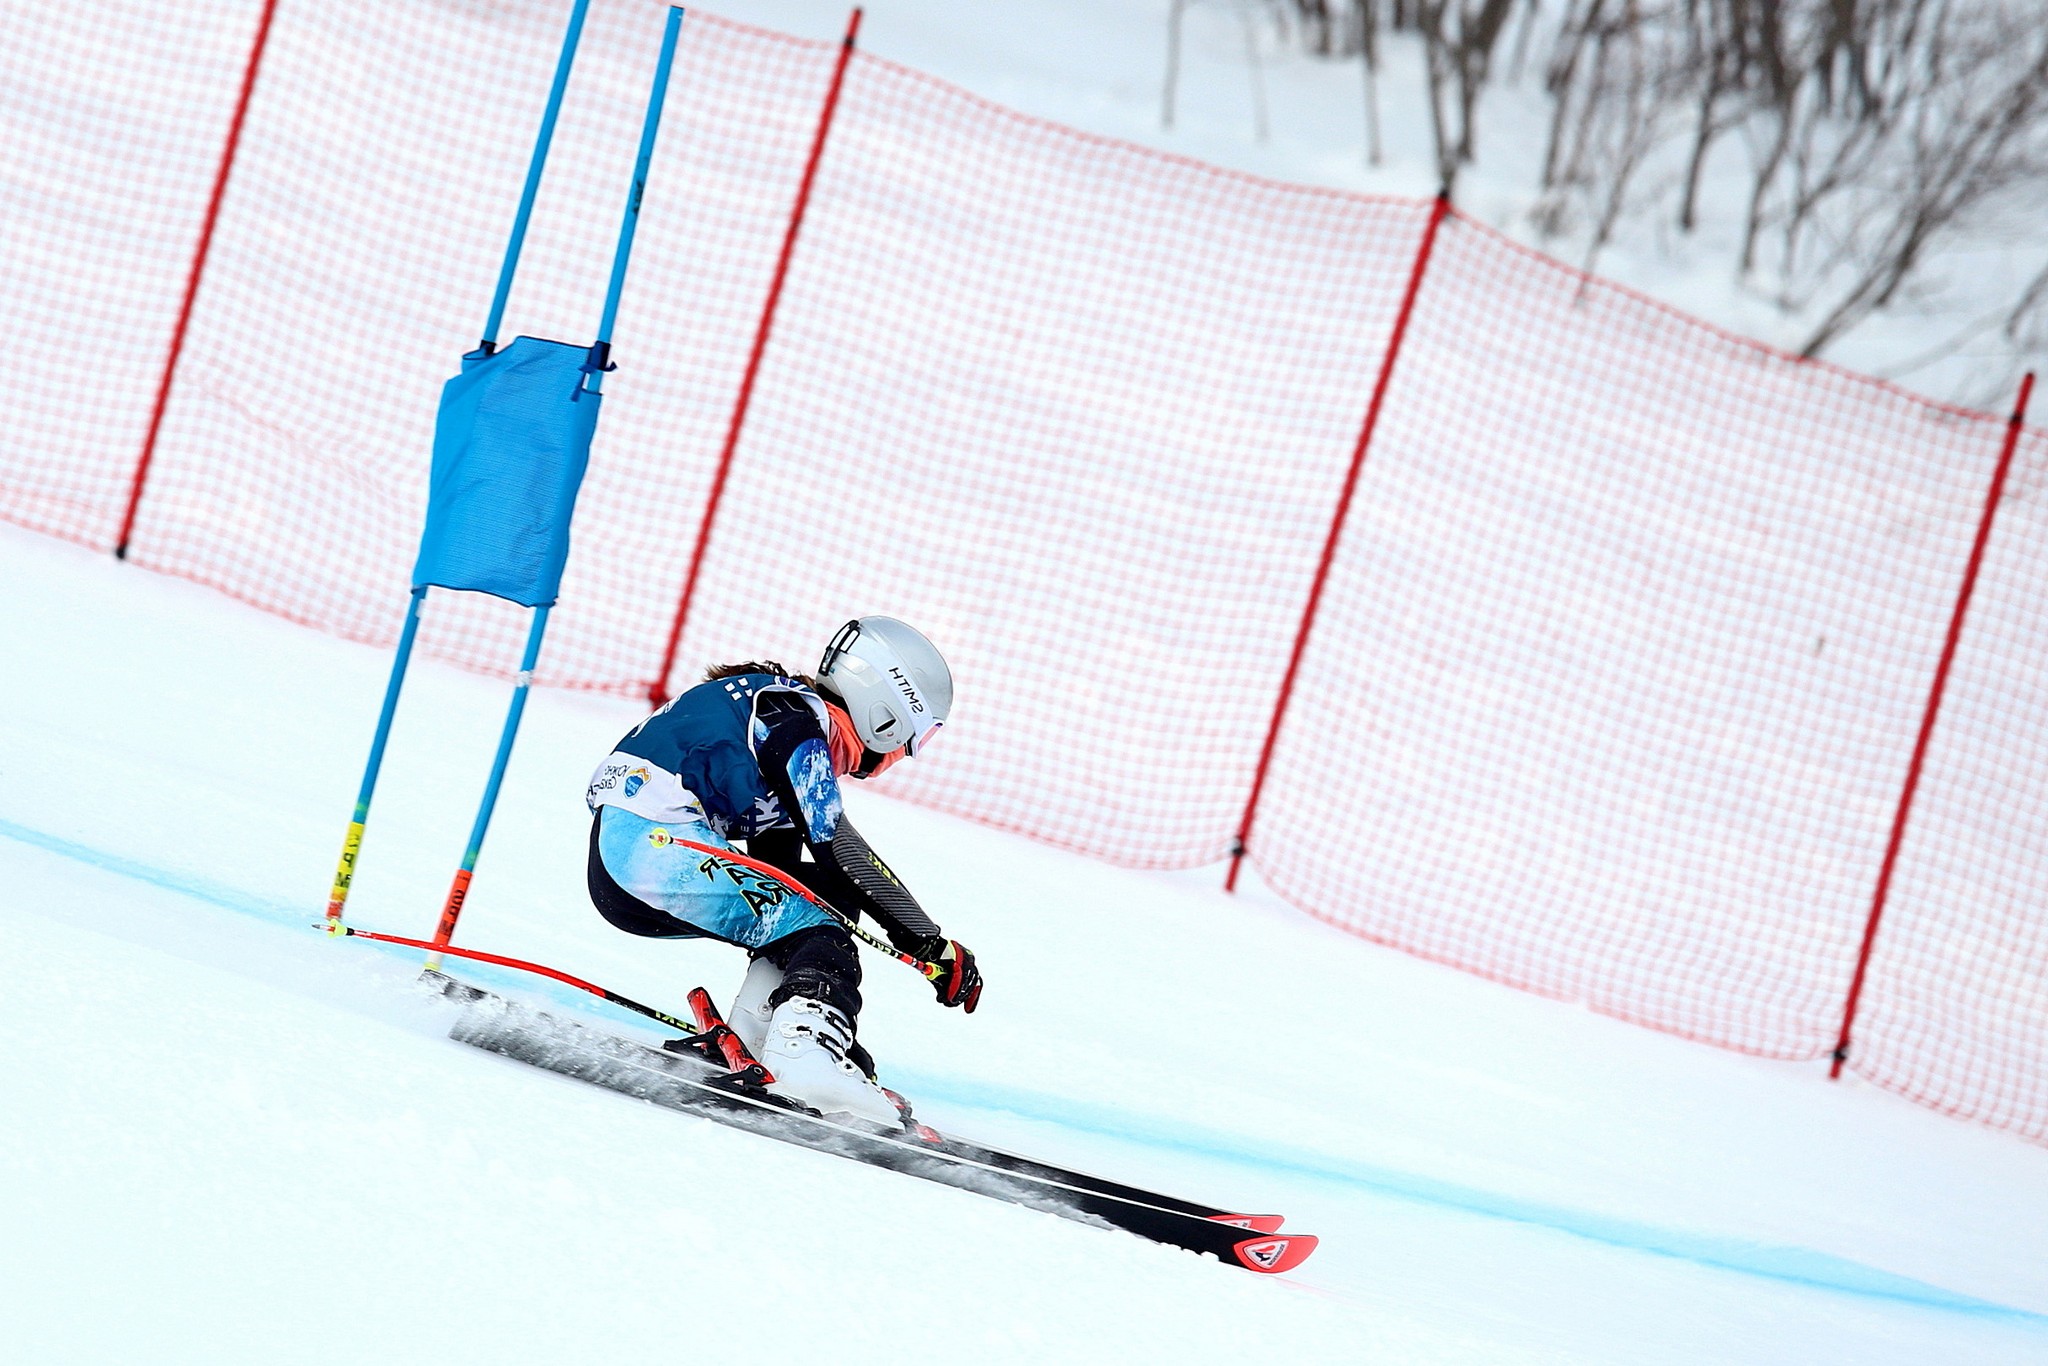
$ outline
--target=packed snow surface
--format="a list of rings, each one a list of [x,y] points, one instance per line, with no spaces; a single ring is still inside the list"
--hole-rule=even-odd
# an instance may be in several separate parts
[[[1217,870],[1172,876],[1126,872],[886,800],[886,779],[850,797],[862,826],[947,928],[982,955],[990,986],[976,1015],[941,1010],[908,970],[871,958],[863,1034],[893,1082],[939,1127],[1185,1196],[1285,1216],[1325,1241],[1308,1265],[1280,1279],[718,1127],[447,1042],[445,1010],[417,987],[418,956],[315,932],[388,672],[386,652],[337,641],[74,546],[0,527],[0,888],[0,1032],[0,1313],[12,1362],[235,1362],[735,1360],[768,1351],[880,1362],[937,1348],[990,1361],[2023,1362],[2048,1356],[2048,1152],[1811,1069],[1717,1052],[1420,962],[1307,920],[1254,890],[1226,897]],[[717,944],[634,940],[605,926],[582,895],[587,772],[640,712],[627,701],[542,691],[533,697],[457,942],[547,964],[680,1014],[688,987],[736,988],[741,956]],[[359,927],[425,937],[460,858],[508,699],[504,684],[420,662],[406,688],[349,907]],[[487,969],[489,983],[629,1033],[645,1022],[581,993]]]
[[[1217,868],[1172,877],[1117,870],[887,800],[887,778],[849,798],[862,826],[944,925],[982,956],[990,987],[974,1017],[940,1010],[912,973],[871,957],[862,1032],[890,1081],[939,1127],[1188,1197],[1284,1215],[1324,1243],[1306,1267],[1279,1279],[718,1127],[448,1043],[446,1010],[417,986],[418,956],[315,933],[382,695],[390,655],[318,635],[104,556],[0,526],[0,1035],[0,1357],[27,1363],[854,1361],[2007,1363],[2048,1359],[2048,1152],[1805,1067],[1717,1052],[1402,956],[1305,919],[1254,887],[1226,897]],[[1298,134],[1358,113],[1338,68],[1273,91],[1272,141],[1251,137],[1245,71],[1224,61],[1221,5],[1192,34],[1177,128],[1157,128],[1161,5],[870,5],[863,46],[1039,114],[1294,179],[1419,194],[1427,158],[1389,100],[1389,168],[1359,171],[1357,138]],[[679,1014],[693,984],[728,996],[744,965],[722,946],[634,940],[605,926],[583,897],[586,776],[640,709],[617,700],[545,691],[533,696],[457,942],[547,964]],[[349,907],[359,927],[427,936],[472,823],[508,699],[505,685],[419,662],[407,686]],[[450,964],[492,986],[643,1038],[645,1021],[548,982]],[[769,0],[720,12],[817,37],[839,32],[845,5]]]

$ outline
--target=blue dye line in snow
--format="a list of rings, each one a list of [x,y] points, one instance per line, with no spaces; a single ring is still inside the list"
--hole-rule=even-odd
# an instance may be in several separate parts
[[[287,928],[317,929],[325,909],[267,900],[199,876],[166,870],[20,825],[0,817],[0,836],[45,850],[83,864],[243,915]],[[465,975],[485,985],[520,989],[530,995],[537,991],[555,1002],[581,1010],[594,1005],[603,1013],[615,1010],[597,999],[542,978],[480,962],[464,961]],[[421,958],[421,950],[364,939],[356,942],[382,954],[415,962]],[[640,1018],[623,1011],[615,1012],[627,1020],[638,1022]]]
[[[1823,1252],[1760,1243],[1708,1233],[1672,1229],[1529,1200],[1308,1150],[1249,1143],[1240,1136],[1176,1122],[1162,1122],[1112,1107],[1078,1103],[1064,1097],[890,1069],[905,1090],[931,1100],[1002,1113],[1151,1148],[1339,1185],[1402,1201],[1535,1226],[1619,1248],[1798,1285],[2048,1328],[2048,1315],[1972,1297]]]
[[[1152,1148],[1355,1189],[1388,1198],[1543,1228],[1606,1245],[1787,1283],[2048,1329],[2048,1315],[1975,1298],[1826,1253],[1656,1226],[1478,1189],[1308,1150],[1249,1144],[1239,1136],[1180,1123],[1165,1123],[1111,1107],[1077,1103],[1069,1098],[892,1068],[895,1080],[927,1099],[1019,1117]],[[277,925],[312,925],[306,908],[272,902],[205,878],[169,871],[0,819],[0,835],[112,873]],[[573,1009],[607,1016],[615,1012],[594,998],[527,975],[465,961],[465,975],[542,994]],[[368,946],[410,957],[419,951],[363,940]]]
[[[54,853],[83,864],[199,900],[235,912],[278,923],[311,923],[303,910],[263,900],[233,888],[200,877],[168,871],[0,819],[0,836]]]

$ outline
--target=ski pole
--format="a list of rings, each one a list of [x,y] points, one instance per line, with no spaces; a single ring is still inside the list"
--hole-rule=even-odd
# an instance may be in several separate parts
[[[534,963],[456,946],[361,930],[345,925],[336,919],[314,925],[335,937],[353,937],[428,951],[436,955],[453,955],[539,975],[590,993],[612,1004],[640,1014],[689,1035],[699,1033],[696,1025],[563,972]]]
[[[945,975],[946,968],[900,951],[884,940],[863,929],[855,918],[826,902],[774,866],[731,850],[673,838],[674,844],[748,869],[773,880],[794,894],[825,912],[857,938],[896,960],[913,968],[931,982]]]
[[[833,907],[825,905],[825,909],[836,918],[857,938],[898,961],[910,966],[921,973],[928,980],[936,980],[946,972],[940,965],[919,959],[912,955],[896,950],[894,946],[863,928],[855,921]]]

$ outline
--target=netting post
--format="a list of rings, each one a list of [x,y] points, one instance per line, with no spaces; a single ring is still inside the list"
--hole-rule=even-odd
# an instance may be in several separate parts
[[[1451,207],[1448,191],[1441,191],[1433,203],[1353,453],[1299,625],[1240,824],[1231,849],[1225,891],[1233,891],[1246,853],[1261,795],[1349,509],[1440,226]]]
[[[1846,998],[1838,1042],[1832,1056],[1829,1079],[1839,1079],[1848,1055],[1851,1034],[1871,955],[1949,675],[2004,486],[2023,426],[2035,376],[2031,371],[2022,380],[1963,578],[1911,759],[1880,872],[1859,954]]]
[[[853,9],[832,74],[735,403],[660,664],[646,691],[650,705],[658,706],[666,700],[666,686],[694,596],[715,518],[719,509],[804,217],[840,96],[844,76],[855,48],[863,11]]]
[[[126,558],[146,480],[167,407],[173,381],[248,110],[278,0],[263,0],[240,91],[227,133],[211,194],[203,220],[161,378],[114,550],[117,560]]]

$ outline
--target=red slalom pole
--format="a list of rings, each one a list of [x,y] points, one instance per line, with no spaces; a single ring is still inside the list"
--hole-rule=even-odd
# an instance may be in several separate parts
[[[117,559],[126,559],[147,475],[152,460],[193,309],[278,0],[264,0],[237,103],[231,121],[187,280],[186,287],[137,466],[114,553]]]
[[[1358,481],[1440,226],[1451,206],[1448,191],[1439,193],[1431,209],[1347,473],[1295,639],[1244,812],[1231,851],[1225,891],[1234,891],[1274,752]]]
[[[1847,996],[1838,1043],[1832,1055],[1830,1079],[1839,1079],[1847,1057],[1852,1029],[1876,937],[1948,679],[1996,513],[2023,426],[2035,376],[2029,371],[2023,378],[1968,561],[1911,760],[1874,895],[1872,907]]]
[[[847,67],[853,54],[863,11],[853,9],[832,75],[734,407],[661,662],[646,694],[652,707],[667,701],[666,685],[695,592],[713,526],[737,448],[814,183],[834,117]]]
[[[319,926],[333,936],[363,938],[481,961],[541,975],[591,993],[611,1002],[692,1033],[695,1027],[595,985],[541,965],[454,946],[438,935],[432,942],[358,930],[333,917]],[[946,972],[940,966],[900,951],[862,928],[845,913],[828,904],[777,867],[735,851],[675,838],[672,844],[745,869],[780,886],[789,893],[818,907],[864,942],[919,972],[926,980],[936,980]]]
[[[617,994],[605,988],[543,965],[452,945],[366,931],[347,926],[335,919],[314,926],[337,938],[357,938],[429,951],[436,955],[450,955],[492,964],[542,976],[584,991],[688,1034],[698,1033],[696,1025]]]

